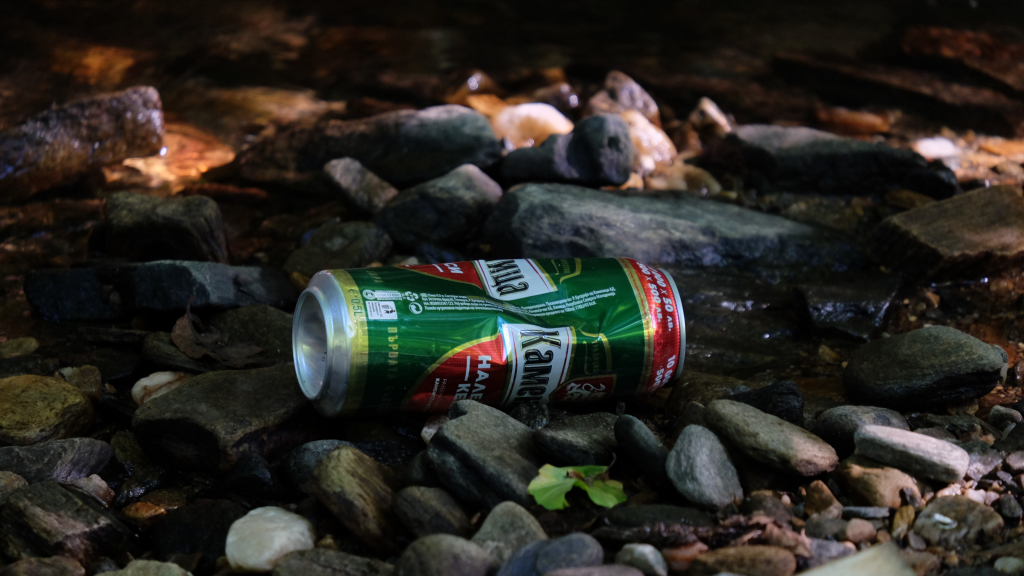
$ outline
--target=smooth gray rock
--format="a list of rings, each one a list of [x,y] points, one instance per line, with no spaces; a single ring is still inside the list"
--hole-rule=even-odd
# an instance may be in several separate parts
[[[247,181],[306,187],[321,179],[319,172],[326,163],[334,159],[348,157],[358,160],[369,170],[396,186],[411,185],[442,175],[463,164],[473,164],[484,168],[501,159],[501,147],[486,117],[468,108],[454,105],[445,105],[416,110],[400,110],[358,120],[329,120],[312,125],[300,122],[248,147],[237,156],[231,167],[237,176]]]
[[[502,196],[502,188],[475,165],[465,164],[442,176],[402,191],[381,210],[377,217],[378,224],[389,232],[398,244],[408,247],[413,247],[424,242],[458,247],[476,236]]]
[[[691,425],[684,428],[667,458],[666,470],[675,487],[688,501],[711,510],[716,510],[743,500],[743,493],[738,474],[730,459],[725,447],[714,433],[704,427]]]
[[[489,554],[477,545],[460,537],[447,534],[435,534],[418,539],[408,546],[398,559],[395,566],[397,573],[402,576],[484,576],[492,569],[493,560]]]
[[[933,438],[913,432],[875,425],[866,425],[859,428],[855,434],[855,441],[858,453],[911,474],[945,482],[955,482],[961,480],[966,473],[970,462],[970,455],[963,449],[949,442]]]
[[[341,445],[345,445],[355,448],[351,443],[339,440],[325,439],[308,442],[294,449],[285,461],[283,467],[287,479],[292,486],[307,494],[312,493],[313,484],[313,471],[318,463],[328,454]]]
[[[666,473],[666,462],[669,451],[646,425],[634,416],[623,414],[615,422],[615,436],[623,454],[638,466],[652,485],[663,491],[671,490],[673,486]]]
[[[560,466],[597,465],[608,465],[613,459],[617,444],[614,428],[617,416],[606,412],[595,412],[590,414],[567,417],[535,432],[533,436],[535,447],[545,458],[545,462]]]
[[[797,426],[745,404],[729,400],[715,400],[706,407],[705,421],[713,431],[753,459],[783,471],[809,477],[833,470],[838,464],[838,458],[834,449],[820,438]]]
[[[987,422],[999,430],[1004,430],[1009,424],[1019,424],[1024,418],[1020,412],[1012,408],[997,405],[992,407],[987,418]]]
[[[309,277],[322,270],[356,268],[362,267],[385,260],[392,247],[391,237],[381,228],[370,222],[342,222],[336,219],[321,225],[313,234],[308,243],[294,251],[282,265],[285,271]]]
[[[896,408],[953,403],[971,400],[985,395],[1005,378],[1008,360],[1006,352],[998,346],[987,344],[954,328],[936,325],[868,343],[856,351],[850,358],[843,377],[847,393],[851,400],[861,403]]]
[[[393,565],[379,560],[358,556],[340,551],[321,548],[293,552],[283,557],[275,567],[271,576],[393,576],[395,569]]]
[[[994,509],[1005,519],[1014,521],[1019,520],[1024,513],[1024,509],[1015,497],[1011,494],[1003,494],[994,505]]]
[[[393,507],[396,516],[410,531],[418,537],[428,536],[432,534],[451,534],[465,538],[470,535],[471,525],[468,517],[455,500],[444,489],[419,486],[409,486],[395,493]]]
[[[625,197],[574,186],[554,184],[527,184],[505,193],[485,227],[484,238],[494,246],[496,255],[538,258],[579,257],[631,257],[652,265],[686,268],[737,267],[754,266],[771,269],[789,267],[825,267],[855,266],[862,258],[857,250],[832,234],[804,224],[728,204],[688,198]]]
[[[229,259],[225,227],[219,207],[211,198],[202,195],[163,198],[128,192],[117,192],[109,198],[106,205],[106,244],[108,253],[135,261],[168,260],[193,260],[226,263]]]
[[[11,472],[20,476],[30,483],[53,480],[63,484],[98,473],[103,469],[114,454],[113,448],[106,442],[89,438],[69,438],[71,439],[52,440],[29,446],[18,446],[0,447],[0,470]]]
[[[398,194],[398,190],[371,172],[357,160],[353,158],[338,158],[325,164],[323,169],[332,184],[341,194],[345,200],[372,215],[377,214],[384,206],[390,200]]]
[[[497,576],[542,576],[552,571],[567,568],[599,566],[603,563],[604,551],[599,542],[590,535],[582,533],[572,533],[559,538],[536,542],[520,549],[498,571]]]
[[[826,540],[815,538],[809,538],[810,544],[809,549],[812,555],[808,560],[808,569],[817,567],[828,563],[854,554],[856,552],[842,543],[831,540]]]
[[[212,372],[195,376],[179,387],[147,402],[134,413],[132,425],[141,442],[159,450],[178,466],[209,471],[226,470],[244,453],[255,452],[271,457],[276,453],[291,448],[305,439],[301,426],[311,413],[311,406],[298,387],[293,364],[287,363],[269,368]]]
[[[907,188],[941,198],[951,197],[959,191],[955,178],[947,178],[948,169],[932,168],[924,158],[911,150],[894,148],[879,142],[871,142],[843,137],[810,128],[751,124],[738,127],[727,136],[721,147],[712,153],[734,169],[741,171],[758,190],[770,191],[810,192],[828,194],[879,194],[900,188]]]
[[[528,545],[549,538],[543,528],[533,515],[523,507],[511,501],[507,501],[499,504],[493,508],[471,540],[489,552],[498,564],[502,564],[516,551]]]
[[[904,430],[910,429],[906,419],[898,412],[890,409],[870,406],[859,406],[847,405],[829,409],[821,413],[815,419],[811,431],[833,446],[839,455],[844,458],[855,450],[854,433],[863,425],[875,425],[886,426]]]
[[[630,543],[623,546],[615,557],[615,563],[631,566],[638,569],[646,576],[668,576],[668,566],[660,551],[650,544],[636,543]]]
[[[454,402],[449,412],[451,419],[442,425],[429,444],[428,452],[441,480],[455,497],[491,507],[505,500],[511,500],[523,505],[531,504],[532,500],[527,491],[527,486],[536,475],[541,464],[535,456],[532,439],[533,431],[499,410],[471,400]]]
[[[552,134],[539,146],[515,149],[507,156],[501,168],[501,177],[508,182],[565,182],[598,186],[605,185],[621,185],[628,180],[636,151],[630,138],[628,125],[622,117],[614,114],[599,114],[580,121],[569,134]]]

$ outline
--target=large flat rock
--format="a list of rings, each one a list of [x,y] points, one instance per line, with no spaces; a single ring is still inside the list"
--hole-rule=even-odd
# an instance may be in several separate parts
[[[133,426],[142,443],[161,450],[176,464],[187,468],[213,471],[226,470],[243,454],[253,452],[266,455],[293,447],[307,439],[299,430],[302,415],[309,412],[310,406],[298,386],[293,365],[289,363],[262,369],[211,372],[193,377],[180,387],[147,402],[134,413]]]
[[[870,241],[872,252],[885,263],[895,269],[912,276],[940,279],[972,278],[1005,271],[1012,267],[1019,267],[1024,260],[1024,200],[1020,190],[1005,186],[977,190],[891,216],[882,222],[873,232]]]
[[[825,268],[855,267],[861,260],[859,251],[829,232],[804,224],[724,203],[688,198],[627,197],[577,186],[553,184],[527,184],[505,193],[485,227],[484,235],[500,255],[540,258],[553,257],[631,257],[652,265],[692,268],[735,266]]]

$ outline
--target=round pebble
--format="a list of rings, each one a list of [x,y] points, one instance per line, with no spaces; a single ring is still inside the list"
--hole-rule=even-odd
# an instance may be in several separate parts
[[[999,571],[1006,574],[1018,574],[1024,571],[1024,560],[1017,557],[1008,556],[1000,558],[994,563],[994,567]]]
[[[615,562],[637,568],[647,576],[668,576],[668,566],[662,554],[653,545],[638,543],[625,544],[615,558]]]
[[[273,506],[254,509],[231,525],[226,539],[225,552],[232,569],[244,571],[271,571],[282,557],[294,551],[312,549],[315,543],[316,535],[313,525],[302,516]]]

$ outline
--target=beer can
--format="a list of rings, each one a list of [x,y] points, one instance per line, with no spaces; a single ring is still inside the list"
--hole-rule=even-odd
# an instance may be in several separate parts
[[[504,408],[521,401],[575,402],[651,393],[681,373],[685,343],[685,328],[680,296],[671,275],[626,257],[482,260],[434,264],[322,271],[313,276],[296,304],[293,327],[293,354],[300,388],[323,415],[394,410],[444,412],[456,400],[469,399]]]

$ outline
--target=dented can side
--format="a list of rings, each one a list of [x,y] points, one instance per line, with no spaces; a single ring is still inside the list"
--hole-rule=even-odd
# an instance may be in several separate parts
[[[567,402],[651,393],[680,374],[685,346],[685,325],[679,292],[669,274],[630,259],[555,259],[483,260],[427,265],[324,271],[315,275],[297,303],[293,328],[293,348],[296,370],[302,390],[323,414],[397,410],[443,412],[456,400],[472,399],[501,408],[525,400]]]

